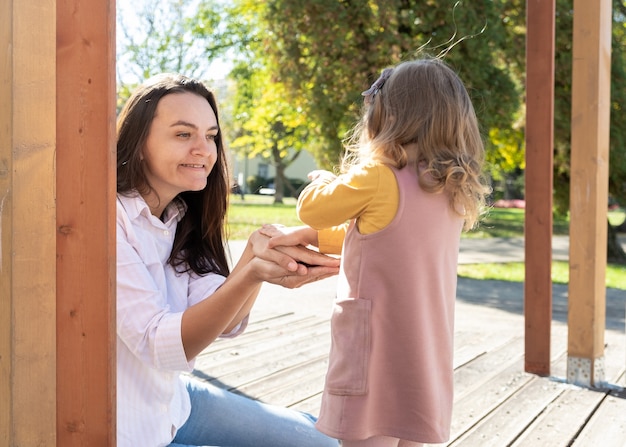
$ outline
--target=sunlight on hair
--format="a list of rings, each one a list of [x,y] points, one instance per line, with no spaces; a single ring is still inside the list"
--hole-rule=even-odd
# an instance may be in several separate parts
[[[442,59],[457,45],[465,40],[470,39],[483,34],[487,27],[487,22],[485,19],[485,23],[479,32],[463,36],[456,40],[458,29],[456,18],[456,11],[462,1],[457,1],[453,7],[452,16],[454,27],[454,33],[447,41],[443,43],[430,48],[430,50],[435,50],[444,47],[446,47],[434,57],[438,59]],[[413,54],[417,55],[421,54],[423,50],[429,49],[428,46],[432,40],[432,36],[428,41],[419,47]]]

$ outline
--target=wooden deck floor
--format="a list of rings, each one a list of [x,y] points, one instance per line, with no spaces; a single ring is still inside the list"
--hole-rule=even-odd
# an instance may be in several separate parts
[[[523,290],[521,284],[465,280],[460,279],[458,292],[455,349],[455,403],[450,441],[449,446],[520,446],[589,447],[626,446],[626,394],[622,389],[626,384],[626,336],[624,330],[624,293],[610,289],[607,294],[607,322],[605,360],[607,389],[590,390],[565,383],[567,354],[566,287],[555,285],[552,336],[552,373],[550,377],[540,377],[524,372]],[[237,338],[217,341],[198,357],[194,375],[222,387],[263,401],[318,414],[330,340],[328,317],[334,287],[331,282],[311,285],[293,292],[265,285],[247,331]]]

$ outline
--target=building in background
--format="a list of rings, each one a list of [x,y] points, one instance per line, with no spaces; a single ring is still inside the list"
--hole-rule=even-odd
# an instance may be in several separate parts
[[[242,154],[231,153],[230,154],[230,166],[232,179],[242,190],[245,194],[273,194],[274,178],[276,174],[275,168],[271,163],[269,159],[258,156],[249,158]],[[307,174],[313,170],[318,169],[317,165],[310,153],[303,150],[293,163],[285,169],[285,176],[296,190],[300,190],[301,186],[308,182]]]

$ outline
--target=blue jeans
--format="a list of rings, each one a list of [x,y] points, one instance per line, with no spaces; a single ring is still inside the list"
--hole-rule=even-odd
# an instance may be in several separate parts
[[[328,437],[317,430],[314,425],[316,419],[310,415],[285,408],[266,404],[226,391],[201,381],[183,376],[191,399],[191,413],[189,418],[177,433],[170,447],[198,446],[243,447],[338,447],[338,441]]]

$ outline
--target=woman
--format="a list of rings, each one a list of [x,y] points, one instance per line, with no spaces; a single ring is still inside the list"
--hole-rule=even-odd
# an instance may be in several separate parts
[[[230,272],[225,246],[224,223],[229,191],[226,163],[215,98],[201,82],[179,75],[160,75],[143,84],[129,99],[118,119],[117,175],[117,340],[118,446],[214,445],[227,446],[336,446],[337,442],[316,431],[311,416],[270,406],[226,392],[180,374],[193,370],[194,358],[219,336],[235,336],[242,332],[263,281],[294,287],[338,273],[338,261],[302,247],[267,248],[267,238],[257,231],[251,235],[239,261]]]

